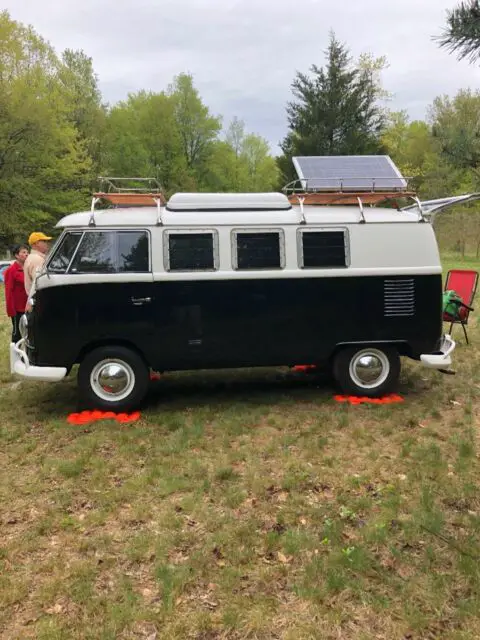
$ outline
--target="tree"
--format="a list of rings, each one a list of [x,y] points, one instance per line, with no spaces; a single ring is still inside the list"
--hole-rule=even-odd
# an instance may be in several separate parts
[[[458,59],[469,59],[472,63],[477,61],[480,56],[480,0],[466,0],[458,5],[455,9],[447,11],[447,25],[442,35],[436,38],[439,42],[440,46],[457,55]]]
[[[92,160],[92,169],[95,174],[99,171],[102,160],[101,156],[102,150],[102,140],[105,128],[106,108],[102,103],[102,97],[98,85],[98,80],[93,68],[93,60],[82,51],[75,51],[68,49],[63,52],[59,72],[59,79],[64,90],[67,104],[69,118],[77,130],[81,138],[85,142],[88,153]]]
[[[233,150],[236,156],[239,157],[242,151],[242,147],[245,136],[245,123],[237,117],[235,116],[230,124],[226,134],[226,140]]]
[[[233,123],[225,141],[220,139],[221,119],[212,115],[200,96],[190,75],[178,75],[169,90],[156,93],[140,91],[109,109],[103,103],[92,61],[83,51],[65,50],[61,56],[32,29],[12,20],[7,12],[0,12],[0,244],[2,248],[15,240],[22,240],[35,226],[50,232],[58,218],[68,212],[86,208],[95,179],[100,173],[126,177],[131,176],[154,177],[160,181],[167,196],[178,190],[270,190],[277,181],[277,169],[266,142],[259,137],[245,132],[244,124],[238,120]]]
[[[207,164],[212,150],[212,145],[221,130],[221,119],[211,115],[207,106],[203,104],[198,92],[193,85],[193,77],[188,74],[180,74],[175,78],[168,94],[172,97],[174,109],[174,115],[181,138],[182,149],[186,165],[192,176],[200,180]]]
[[[242,161],[241,157],[245,136],[245,126],[244,122],[236,117],[234,117],[228,128],[226,135],[226,141],[227,143],[233,151],[235,157],[233,161],[234,167],[232,185],[232,191],[242,190],[242,186],[244,181],[244,177],[242,174]]]
[[[185,189],[185,185],[194,183],[188,178],[187,165],[182,153],[182,137],[175,116],[175,105],[173,99],[164,92],[158,93],[148,93],[141,91],[135,98],[131,98],[130,105],[137,115],[138,135],[148,153],[149,161],[152,168],[151,175],[157,178],[167,192],[170,193],[179,189]]]
[[[242,191],[242,183],[241,170],[238,159],[232,146],[226,141],[219,140],[213,144],[209,160],[203,172],[202,179],[198,185],[198,191],[226,192]]]
[[[212,126],[209,131],[204,121],[197,120],[197,139],[204,137],[189,166],[184,139],[177,118],[178,98],[170,93],[155,93],[140,91],[112,108],[108,114],[105,138],[104,169],[107,173],[124,177],[134,175],[154,177],[158,179],[167,195],[179,190],[200,191],[210,190],[217,191],[268,190],[276,186],[278,171],[274,160],[270,155],[267,142],[252,134],[246,135],[243,122],[235,118],[226,134],[226,141],[220,141]],[[196,99],[192,105],[199,107]]]
[[[428,191],[432,181],[432,170],[438,169],[440,163],[439,150],[431,131],[431,127],[424,121],[410,121],[405,111],[391,112],[388,116],[386,127],[382,135],[381,140],[386,152],[392,159],[398,167],[403,176],[411,178],[410,186],[414,188],[422,197],[429,195]]]
[[[435,167],[432,166],[428,182],[432,192],[440,196],[445,195],[478,192],[480,188],[480,91],[460,90],[454,98],[443,96],[436,98],[429,112],[429,120],[431,124],[432,137],[437,147],[439,160]],[[441,217],[438,222],[438,227],[463,255],[471,248],[480,254],[480,209],[477,202],[464,207],[458,207],[452,212]]]
[[[259,136],[253,134],[249,134],[244,138],[242,146],[241,158],[245,165],[248,182],[245,186],[245,191],[261,192],[274,190],[279,181],[278,170],[274,157],[270,156],[268,142]]]
[[[1,12],[0,17],[0,240],[4,245],[15,239],[22,239],[33,226],[42,225],[48,229],[66,209],[77,207],[84,197],[79,190],[90,170],[91,162],[86,148],[69,116],[69,106],[59,78],[61,63],[52,48],[30,28],[12,20],[7,12]]]
[[[385,117],[378,104],[380,89],[378,78],[379,71],[386,63],[382,59],[377,66],[372,58],[362,57],[360,64],[354,65],[346,47],[339,42],[332,32],[326,56],[328,61],[324,69],[312,64],[310,76],[299,72],[291,85],[296,101],[288,103],[287,110],[288,122],[290,131],[281,145],[284,156],[280,163],[282,170],[291,175],[291,155],[347,155],[376,153],[381,150],[380,135],[384,125]]]
[[[230,162],[233,163],[233,180],[231,188],[234,191],[249,191],[253,192],[270,191],[277,187],[279,178],[277,165],[275,159],[271,156],[269,146],[266,140],[254,134],[246,134],[244,122],[235,117],[227,130],[226,139],[234,155]]]
[[[437,97],[429,111],[429,118],[432,124],[432,131],[434,138],[439,142],[441,152],[446,158],[450,162],[456,167],[472,169],[477,172],[480,168],[480,91],[460,90],[453,99],[447,96]]]
[[[183,154],[182,140],[175,116],[173,99],[165,93],[156,93],[141,91],[135,94],[130,94],[127,100],[119,103],[110,111],[107,120],[107,132],[105,144],[105,164],[108,172],[123,176],[147,176],[156,178],[161,184],[167,194],[179,188],[194,187],[194,182],[188,178],[186,163]]]
[[[107,118],[104,140],[105,149],[103,155],[103,170],[109,175],[121,177],[151,177],[151,165],[147,151],[139,135],[139,129],[137,115],[133,109],[129,108],[128,103],[120,103],[111,109]]]

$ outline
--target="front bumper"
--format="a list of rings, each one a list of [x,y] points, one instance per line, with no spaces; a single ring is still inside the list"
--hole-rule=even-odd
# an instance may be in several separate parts
[[[34,366],[30,365],[29,360],[24,347],[26,341],[22,339],[17,343],[10,343],[10,369],[12,374],[16,374],[31,380],[44,381],[51,381],[53,382],[62,380],[67,375],[67,368],[63,367]]]
[[[442,339],[439,351],[431,354],[424,354],[420,355],[420,359],[424,366],[433,369],[444,369],[452,364],[451,353],[455,350],[456,344],[449,334],[445,334]]]

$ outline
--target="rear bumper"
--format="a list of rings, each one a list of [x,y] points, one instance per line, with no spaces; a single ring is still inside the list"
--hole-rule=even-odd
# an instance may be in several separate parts
[[[451,355],[457,345],[452,339],[450,335],[447,334],[443,336],[440,346],[439,351],[429,354],[424,354],[420,355],[420,359],[424,366],[433,369],[444,369],[452,364]]]
[[[62,380],[67,375],[67,368],[63,367],[34,366],[30,365],[28,357],[24,348],[25,340],[21,339],[18,343],[10,343],[10,369],[12,374],[16,374],[23,377],[31,380],[44,381],[51,381],[53,382]]]

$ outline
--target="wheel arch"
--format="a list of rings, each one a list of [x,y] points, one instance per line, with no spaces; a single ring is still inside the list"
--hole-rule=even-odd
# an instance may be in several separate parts
[[[380,340],[376,341],[368,340],[363,340],[361,341],[348,341],[337,343],[333,349],[329,357],[329,361],[333,362],[338,352],[346,348],[356,347],[360,348],[365,347],[379,348],[384,347],[391,347],[396,348],[400,356],[406,356],[411,357],[412,349],[407,340]]]
[[[75,360],[75,364],[80,364],[89,353],[98,348],[109,346],[119,346],[127,348],[138,354],[142,359],[147,367],[151,367],[149,361],[145,354],[133,341],[118,338],[106,338],[91,341],[84,345],[79,351]]]

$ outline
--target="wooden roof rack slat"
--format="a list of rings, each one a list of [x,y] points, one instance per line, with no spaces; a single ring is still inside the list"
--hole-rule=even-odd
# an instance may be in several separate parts
[[[105,192],[96,192],[93,197],[105,200],[116,206],[128,207],[137,206],[156,206],[158,199],[162,205],[166,205],[166,199],[162,193],[145,193],[131,192],[133,193],[121,192],[111,193]]]
[[[299,198],[303,198],[303,205],[358,205],[359,197],[364,205],[368,205],[377,204],[381,202],[403,198],[415,198],[415,191],[394,191],[372,192],[359,191],[357,192],[344,192],[336,191],[334,192],[297,192],[288,194],[287,197],[292,205],[298,204]]]
[[[155,178],[121,177],[99,177],[99,181],[102,188],[100,191],[94,194],[94,198],[106,200],[115,206],[156,206],[159,200],[162,206],[166,204],[166,199],[158,182]]]
[[[90,226],[95,226],[95,206],[101,199],[109,202],[115,207],[156,207],[158,212],[157,221],[160,226],[162,223],[162,208],[166,203],[166,199],[158,182],[155,178],[139,178],[99,177],[99,182],[103,189],[93,194],[91,208]]]

